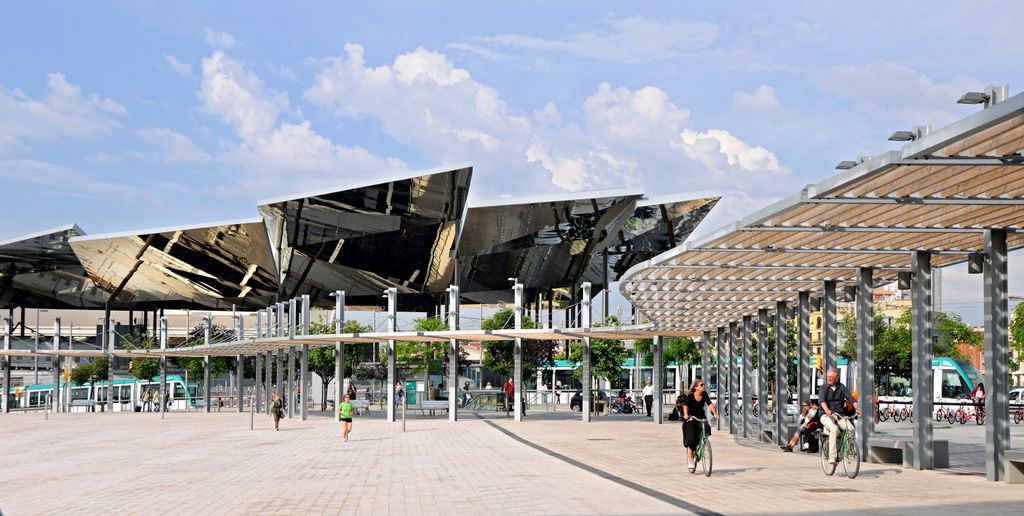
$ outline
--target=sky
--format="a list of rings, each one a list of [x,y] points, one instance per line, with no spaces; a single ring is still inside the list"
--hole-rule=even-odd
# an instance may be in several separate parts
[[[836,162],[898,148],[886,136],[919,124],[939,128],[980,108],[955,104],[960,94],[992,84],[1022,86],[1024,43],[1018,30],[1024,3],[997,2],[857,3],[801,2],[777,3],[593,2],[377,2],[222,2],[129,3],[29,2],[4,5],[0,21],[0,239],[74,222],[91,234],[250,218],[258,200],[467,162],[474,164],[472,200],[631,186],[655,195],[713,191],[724,197],[696,234],[710,232],[806,185],[832,176]],[[943,273],[944,305],[981,324],[981,279],[958,266]],[[1024,293],[1024,272],[1011,257],[1010,293]]]

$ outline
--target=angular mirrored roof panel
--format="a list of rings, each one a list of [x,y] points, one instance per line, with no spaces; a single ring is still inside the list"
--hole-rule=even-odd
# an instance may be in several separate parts
[[[472,166],[423,173],[368,185],[342,188],[260,203],[259,209],[266,223],[275,255],[279,257],[281,269],[281,297],[285,299],[308,293],[315,304],[334,305],[329,293],[344,289],[347,297],[357,303],[362,296],[378,304],[383,289],[393,287],[405,294],[442,293],[450,284],[454,266],[453,255],[458,241],[472,174]]]
[[[607,246],[633,213],[642,194],[637,190],[617,189],[579,194],[508,200],[479,204],[468,209],[466,226],[459,244],[459,284],[462,295],[470,301],[487,303],[512,301],[508,278],[515,277],[529,290],[556,288],[575,284],[585,272],[595,254]]]
[[[650,259],[659,254],[684,242],[716,205],[721,197],[713,196],[687,199],[682,196],[667,196],[638,202],[633,214],[616,234],[608,247],[608,279],[612,282],[617,281],[633,265]],[[604,257],[600,253],[595,256],[581,281],[589,281],[595,285],[604,285],[603,269]]]
[[[68,242],[70,238],[86,234],[78,226],[73,224],[0,241],[0,306],[28,305],[62,307],[95,307],[103,304],[107,296],[85,276],[85,271]]]
[[[261,219],[197,227],[173,228],[130,233],[73,238],[70,243],[90,278],[103,289],[112,294],[124,281],[124,286],[114,304],[119,306],[130,304],[188,305],[225,309],[266,305],[276,291],[275,268],[265,226]]]

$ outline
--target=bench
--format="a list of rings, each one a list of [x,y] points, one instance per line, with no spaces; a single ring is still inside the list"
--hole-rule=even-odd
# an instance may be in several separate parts
[[[913,452],[913,441],[908,439],[878,438],[868,438],[868,462],[902,464],[904,468],[912,468],[914,463]],[[933,440],[933,468],[949,468],[949,461],[948,440]]]
[[[449,402],[446,400],[423,400],[415,405],[407,407],[412,410],[419,410],[423,416],[425,410],[443,410],[447,411],[449,407]]]
[[[350,402],[357,415],[360,410],[366,410],[367,413],[369,413],[369,401],[364,399],[362,400],[351,400]]]
[[[1019,449],[1015,450],[1008,449],[1004,451],[1004,456],[1006,460],[1006,464],[1007,482],[1011,484],[1020,484],[1024,483],[1024,450]]]
[[[73,408],[78,407],[84,407],[88,413],[94,411],[95,402],[91,400],[87,399],[76,399],[69,402],[69,407]]]

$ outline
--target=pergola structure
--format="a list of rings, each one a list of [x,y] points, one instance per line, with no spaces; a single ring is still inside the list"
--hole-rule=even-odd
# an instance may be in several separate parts
[[[776,325],[776,400],[787,400],[785,321],[795,316],[799,327],[798,398],[810,398],[810,298],[821,297],[823,316],[822,353],[825,367],[835,367],[838,336],[836,305],[838,295],[856,298],[858,383],[863,393],[875,384],[873,364],[873,287],[880,282],[898,280],[912,292],[912,342],[914,425],[912,450],[915,469],[933,468],[931,344],[935,331],[932,316],[932,270],[968,261],[971,272],[984,274],[985,345],[987,478],[997,481],[1006,477],[1005,451],[1009,446],[1007,252],[1024,247],[1024,94],[1006,98],[1005,89],[991,88],[983,110],[935,132],[920,127],[908,135],[912,140],[901,148],[858,163],[844,162],[840,174],[810,186],[703,238],[688,242],[629,270],[619,288],[645,318],[661,330],[701,332],[704,370],[708,371],[709,353],[717,341],[720,398],[732,404],[730,430],[752,438],[757,424],[768,427],[764,412],[756,424],[751,412],[752,378],[750,359],[737,366],[736,356],[751,357],[752,334],[758,332],[759,357],[764,357],[767,329],[773,317]],[[874,429],[873,411],[866,409],[860,426],[859,447],[864,453]],[[774,437],[781,443],[789,433],[784,424],[786,402],[778,402]],[[759,360],[760,400],[766,400],[766,360]],[[739,405],[740,367],[743,371],[742,410]]]

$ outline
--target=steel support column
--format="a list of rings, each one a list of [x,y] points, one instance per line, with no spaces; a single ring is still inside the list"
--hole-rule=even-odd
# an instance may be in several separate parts
[[[769,319],[767,309],[759,309],[757,328],[758,333],[757,352],[757,386],[756,390],[759,408],[758,417],[758,439],[763,441],[764,431],[769,429],[769,415],[768,376],[767,378],[769,360],[767,350]]]
[[[211,399],[212,383],[210,363],[211,359],[210,355],[204,355],[204,409],[208,414],[211,410]],[[210,346],[212,339],[212,315],[202,317],[205,324],[204,331],[204,345]],[[112,377],[109,385],[113,384]]]
[[[3,406],[3,413],[10,413],[10,398],[9,396],[11,380],[11,356],[4,356],[3,361],[3,394],[0,398],[0,402]],[[11,343],[13,332],[13,317],[4,317],[4,331],[3,335],[4,341],[4,350],[8,352],[11,348]]]
[[[790,433],[788,422],[787,406],[789,402],[788,375],[789,362],[788,358],[787,303],[779,300],[776,304],[775,329],[775,387],[773,396],[775,408],[775,427],[773,433],[775,444],[782,444],[786,442]]]
[[[167,401],[168,394],[167,387],[167,357],[162,355],[160,359],[161,367],[161,373],[160,388],[158,402],[160,409],[161,419],[164,419],[165,414],[169,407]],[[161,351],[166,351],[168,342],[168,322],[166,317],[161,316],[159,319],[159,343]]]
[[[830,369],[836,368],[836,359],[838,336],[837,314],[836,281],[825,281],[823,285],[822,312],[822,347],[823,373]]]
[[[1008,391],[1009,359],[1008,332],[1009,317],[1008,300],[1008,275],[1007,234],[1005,230],[986,230],[984,237],[985,260],[983,268],[984,280],[984,326],[985,330],[984,355],[986,388],[985,407],[987,419],[985,427],[986,445],[986,479],[992,481],[1006,480],[1007,476],[1005,450],[1010,447]]]
[[[710,358],[712,345],[712,336],[710,330],[705,330],[702,332],[701,349],[701,375],[699,379],[705,383],[705,389],[709,396],[711,391],[712,385],[710,371]],[[687,390],[689,386],[684,385],[682,389]]]
[[[932,339],[931,254],[925,251],[915,251],[912,255],[911,266],[913,275],[912,286],[912,376],[913,410],[916,416],[913,420],[913,463],[912,467],[917,470],[934,469],[932,416],[933,412],[932,375]]]
[[[861,418],[858,430],[858,446],[864,461],[868,461],[868,441],[874,433],[875,418],[874,391],[875,382],[874,337],[873,269],[861,267],[858,271],[856,301],[857,341],[857,349],[859,404],[863,414]]]
[[[295,407],[296,401],[295,360],[296,346],[289,346],[287,356],[287,376],[288,418],[294,418],[296,413]],[[295,339],[298,321],[297,312],[297,300],[293,298],[288,301],[288,337],[290,341]]]
[[[663,354],[664,338],[659,335],[653,337],[654,361],[652,374],[653,384],[653,394],[652,417],[656,424],[662,424],[664,419],[663,415],[664,399],[664,369]]]
[[[798,292],[798,311],[797,315],[798,339],[797,399],[798,403],[809,400],[816,395],[816,390],[812,384],[812,376],[810,366],[811,349],[810,316],[810,292]]]
[[[387,399],[387,420],[393,423],[396,419],[397,386],[396,349],[396,340],[389,339],[386,346],[387,362],[387,392],[389,392]],[[387,325],[388,333],[397,332],[397,289],[392,287],[385,290],[385,295],[387,299],[388,318]]]
[[[53,373],[53,381],[54,389],[51,401],[51,411],[55,412],[59,411],[61,395],[60,384],[60,354],[55,354],[52,359]],[[53,349],[58,353],[60,349],[61,329],[61,317],[54,317]]]
[[[255,405],[254,410],[262,410],[263,388],[263,376],[264,359],[262,353],[257,353],[255,359],[254,365],[255,383],[255,394],[254,401]],[[256,333],[257,339],[263,339],[264,315],[264,310],[257,310],[257,329]]]
[[[589,337],[584,337],[582,341],[582,398],[581,417],[583,422],[591,422],[591,411],[594,407],[592,397],[593,380],[591,370],[591,342]],[[582,283],[583,294],[582,298],[583,308],[582,314],[584,327],[590,327],[591,316],[590,303],[590,294],[591,284],[587,282]],[[575,287],[571,290],[575,293]]]
[[[448,379],[449,421],[454,422],[458,420],[458,404],[459,352],[459,340],[450,338],[448,345],[449,368]],[[455,285],[450,285],[447,290],[449,297],[447,319],[448,330],[454,331],[459,329],[460,303],[460,296],[459,287]]]
[[[301,410],[300,415],[302,420],[306,420],[308,415],[309,395],[310,380],[309,365],[309,344],[302,344],[301,348],[300,367],[300,394]],[[310,328],[310,298],[308,294],[301,295],[301,317],[302,333],[303,337],[309,337]]]
[[[523,376],[523,341],[520,337],[514,339],[513,359],[514,363],[513,376],[514,396],[508,403],[512,403],[514,420],[521,423],[523,416],[523,409],[521,401],[524,393]],[[523,317],[523,308],[524,298],[523,285],[516,280],[513,280],[514,308],[514,325],[515,329],[522,329]]]
[[[339,407],[342,402],[345,391],[344,387],[345,373],[345,350],[344,343],[340,341],[335,341],[335,376],[336,382],[334,395],[335,403],[333,414],[335,422],[340,422],[340,416]],[[344,332],[345,322],[345,291],[337,290],[332,295],[335,299],[335,312],[333,317],[335,325],[335,334],[340,335]]]
[[[744,438],[753,438],[756,432],[754,429],[755,419],[752,412],[753,408],[754,376],[752,369],[752,338],[754,330],[752,316],[742,316],[742,363],[740,368],[742,391],[742,422],[743,428],[742,433]]]
[[[718,327],[716,337],[716,367],[715,390],[717,408],[720,412],[720,416],[716,423],[718,432],[722,430],[722,415],[727,405],[727,377],[728,371],[726,367],[728,353],[726,350],[726,344],[728,340],[726,334],[729,328],[725,327]]]
[[[237,391],[236,396],[237,412],[243,412],[244,398],[244,385],[245,357],[239,353],[236,357],[236,383]],[[237,314],[238,334],[236,340],[241,341],[245,340],[245,329],[244,314]]]
[[[728,362],[728,396],[729,432],[736,435],[740,429],[740,417],[737,412],[738,408],[737,400],[740,381],[740,373],[737,363],[737,347],[739,343],[740,324],[733,322],[729,322]]]

